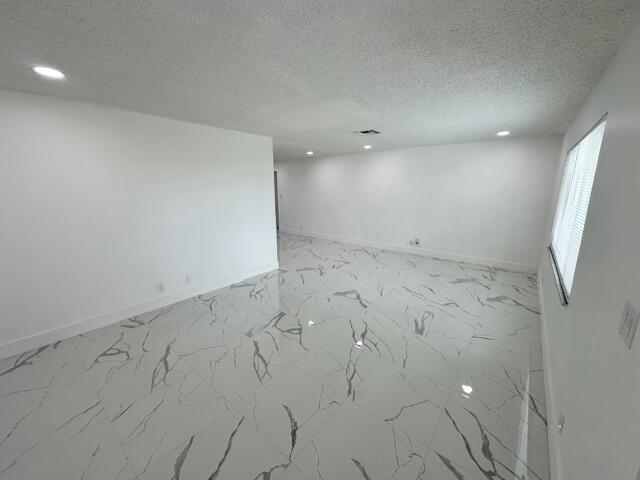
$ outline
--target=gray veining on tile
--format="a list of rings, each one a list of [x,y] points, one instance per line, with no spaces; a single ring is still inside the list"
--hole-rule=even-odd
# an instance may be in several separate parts
[[[183,442],[203,425],[228,411],[230,407],[224,398],[215,391],[186,365],[182,364],[179,368],[184,372],[184,377],[177,383],[155,391],[150,395],[129,405],[111,419],[114,428],[137,474],[141,473]]]
[[[67,388],[50,393],[42,390],[27,390],[2,397],[0,403],[0,474],[21,463],[26,461],[51,448],[57,443],[78,434],[104,418],[104,410],[86,374],[83,374]]]
[[[282,473],[289,463],[287,459],[276,451],[251,425],[245,417],[234,412],[229,412],[195,433],[177,448],[154,466],[148,472],[141,476],[141,480],[173,479],[188,480],[214,479],[218,480],[251,479],[275,479]]]
[[[427,447],[352,402],[344,405],[329,421],[324,427],[307,445],[293,463],[308,477],[313,480],[348,478],[356,478],[373,479],[378,478],[415,479],[424,467],[424,454]]]
[[[46,479],[51,480],[68,480],[72,479],[85,480],[134,480],[136,477],[121,447],[108,422],[104,421],[97,424],[66,440],[59,443],[32,461],[21,465],[1,477],[4,480]]]
[[[357,391],[355,401],[391,426],[404,432],[425,445],[429,445],[449,395],[449,389],[414,372],[384,361],[379,363],[367,377]]]
[[[290,367],[285,370],[273,381],[263,386],[245,401],[238,404],[238,408],[253,425],[291,461],[310,439],[331,417],[346,398],[329,387],[294,367]]]
[[[485,480],[488,478],[500,478],[495,476],[478,476],[474,475],[457,465],[453,464],[449,458],[442,454],[429,450],[426,455],[425,470],[419,480]]]
[[[372,479],[448,480],[548,480],[547,424],[536,277],[501,269],[283,234],[279,236],[279,269],[58,343],[0,361],[0,478],[133,480],[227,478],[286,480]]]
[[[5,398],[12,395],[18,395],[25,392],[34,392],[51,393],[68,387],[77,380],[84,370],[71,341],[65,340],[19,355],[0,361],[0,398]]]

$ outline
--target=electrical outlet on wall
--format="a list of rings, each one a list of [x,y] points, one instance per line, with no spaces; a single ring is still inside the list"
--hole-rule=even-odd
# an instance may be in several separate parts
[[[156,285],[156,289],[157,293],[163,293],[165,289],[164,283],[162,282],[157,282]]]
[[[619,333],[623,341],[629,350],[631,349],[638,324],[640,319],[640,315],[627,300],[624,307],[621,323],[619,327]]]

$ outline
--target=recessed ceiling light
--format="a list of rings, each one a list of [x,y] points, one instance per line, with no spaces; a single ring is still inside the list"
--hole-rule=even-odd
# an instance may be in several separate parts
[[[362,340],[358,340],[355,344],[355,347],[361,349],[363,344]]]
[[[473,388],[471,386],[463,384],[461,387],[464,393],[469,394],[470,394],[473,392]]]
[[[368,150],[369,149],[373,148],[372,147],[371,145],[364,145],[363,148]]]
[[[308,151],[305,153],[309,156],[311,156],[315,153],[312,151]]]
[[[34,66],[33,71],[40,75],[51,79],[60,80],[65,79],[65,74],[57,69],[45,66]]]
[[[511,133],[510,132],[505,130],[506,131],[501,131],[497,132],[496,136],[507,136]]]

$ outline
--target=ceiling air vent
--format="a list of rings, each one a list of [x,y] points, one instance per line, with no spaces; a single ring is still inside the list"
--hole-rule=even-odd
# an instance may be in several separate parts
[[[382,133],[376,130],[370,129],[369,130],[365,130],[353,132],[355,133],[365,135],[376,135]]]

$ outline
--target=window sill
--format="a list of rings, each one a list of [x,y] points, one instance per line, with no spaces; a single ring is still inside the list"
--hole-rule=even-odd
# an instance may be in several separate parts
[[[557,289],[560,300],[561,306],[568,306],[568,297],[562,284],[551,245],[549,245],[548,249],[549,255],[549,259],[553,273],[554,279]]]

